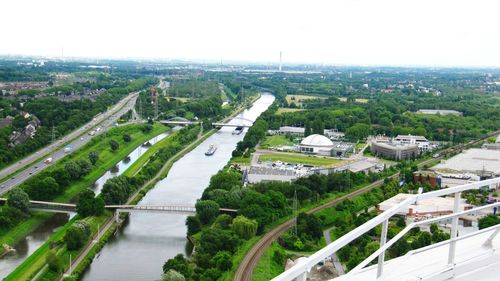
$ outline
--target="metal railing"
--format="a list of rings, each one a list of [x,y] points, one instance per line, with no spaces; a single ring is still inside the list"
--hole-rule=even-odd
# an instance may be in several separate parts
[[[476,189],[487,186],[496,185],[500,184],[500,178],[496,178],[486,180],[420,194],[413,195],[360,226],[308,257],[273,279],[271,281],[281,281],[290,280],[305,281],[308,273],[312,267],[323,261],[354,240],[381,224],[382,228],[380,240],[380,248],[363,261],[348,273],[347,276],[356,274],[378,257],[376,275],[373,279],[378,279],[383,275],[385,252],[389,248],[413,228],[418,226],[451,219],[452,223],[450,239],[427,247],[435,247],[449,244],[448,259],[448,266],[453,267],[455,263],[456,242],[462,239],[476,235],[492,229],[496,229],[484,244],[487,245],[500,231],[500,225],[466,235],[458,237],[458,220],[460,216],[499,206],[500,202],[494,203],[464,211],[459,211],[459,204],[461,196],[461,192]],[[454,205],[452,214],[412,223],[407,226],[390,240],[387,242],[387,232],[389,219],[403,210],[407,211],[407,207],[420,201],[453,194],[454,196]],[[409,254],[417,253],[420,249],[409,252]]]

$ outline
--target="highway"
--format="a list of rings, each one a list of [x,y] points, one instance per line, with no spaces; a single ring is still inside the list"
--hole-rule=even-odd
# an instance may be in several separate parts
[[[71,151],[76,150],[88,143],[92,137],[102,134],[111,128],[121,116],[134,107],[138,95],[138,91],[130,94],[116,104],[110,109],[103,113],[97,116],[91,121],[78,129],[65,136],[61,139],[45,147],[16,163],[0,171],[0,179],[10,175],[16,171],[29,165],[29,167],[8,179],[0,183],[0,194],[4,193],[23,182],[32,176],[40,172],[68,154],[64,150],[65,144],[73,146]],[[51,164],[45,164],[44,160],[50,157],[53,159]],[[90,136],[87,132],[96,131],[94,136]],[[42,160],[38,160],[41,156],[45,156]],[[96,128],[100,128],[97,132]]]

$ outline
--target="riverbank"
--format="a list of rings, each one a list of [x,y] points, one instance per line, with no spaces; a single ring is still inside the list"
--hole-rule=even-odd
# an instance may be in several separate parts
[[[104,229],[101,240],[99,240],[97,244],[92,243],[88,244],[84,251],[78,258],[74,260],[71,266],[74,270],[72,272],[66,271],[65,274],[73,276],[77,281],[81,275],[90,264],[94,258],[104,246],[113,233],[121,226],[114,221],[113,217],[110,217],[106,223]],[[213,129],[200,136],[194,141],[179,152],[165,163],[161,170],[151,179],[147,182],[139,189],[131,197],[127,203],[129,205],[134,205],[138,203],[148,191],[154,187],[157,182],[166,176],[174,163],[192,150],[214,133],[217,131]],[[135,168],[131,167],[123,174],[135,174],[137,173]],[[156,148],[151,150],[151,155],[154,155],[162,146],[160,142]],[[145,159],[149,155],[143,155]]]
[[[140,125],[132,125],[112,131],[108,134],[107,138],[102,135],[90,142],[80,149],[56,163],[48,169],[54,169],[63,167],[66,162],[75,159],[86,157],[90,151],[101,151],[108,150],[109,144],[107,143],[113,136],[113,131],[120,135],[115,137],[120,144],[121,150],[114,153],[108,153],[100,152],[102,154],[98,163],[99,168],[95,169],[79,181],[74,183],[61,195],[55,198],[53,201],[67,203],[72,201],[80,191],[90,186],[107,171],[113,167],[125,157],[144,142],[164,132],[167,128],[161,125],[155,125],[151,131],[144,133],[140,130]],[[32,216],[14,227],[0,231],[0,244],[4,243],[9,245],[14,246],[22,239],[53,216],[53,213],[41,212],[33,212]],[[128,132],[133,140],[129,142],[120,141],[122,132]]]

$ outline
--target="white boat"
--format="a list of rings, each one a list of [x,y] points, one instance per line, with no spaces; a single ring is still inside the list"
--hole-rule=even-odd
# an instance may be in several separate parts
[[[213,144],[209,146],[209,148],[205,153],[206,156],[212,156],[215,152],[217,150],[217,146]]]

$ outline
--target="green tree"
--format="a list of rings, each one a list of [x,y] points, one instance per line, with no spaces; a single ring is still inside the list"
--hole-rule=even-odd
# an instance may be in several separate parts
[[[232,223],[233,219],[230,215],[225,214],[221,214],[216,218],[214,223],[213,225],[214,227],[218,227],[222,229],[229,229]]]
[[[182,254],[178,254],[173,258],[169,259],[163,266],[163,272],[166,273],[171,270],[174,270],[181,274],[185,277],[189,279],[190,278],[192,274],[192,270],[190,267],[188,262]]]
[[[210,228],[203,231],[199,241],[199,245],[197,248],[197,253],[210,255],[211,256],[215,255],[218,251],[227,251],[233,253],[240,242],[239,238],[235,235],[232,231],[215,228]]]
[[[82,173],[81,169],[77,162],[73,161],[68,161],[70,162],[66,163],[64,167],[66,171],[72,180],[78,179],[81,177]]]
[[[123,140],[128,143],[129,142],[132,140],[131,136],[129,134],[125,133],[124,135],[123,133]]]
[[[171,269],[164,273],[159,281],[185,281],[185,277],[180,273],[172,269]]]
[[[86,159],[77,159],[76,162],[80,168],[81,176],[86,175],[91,171],[92,167],[92,165],[90,161]]]
[[[486,216],[480,219],[479,219],[478,223],[479,229],[482,229],[487,228],[491,226],[496,225],[500,223],[500,218],[497,216],[490,214]]]
[[[255,236],[255,235],[257,231],[258,225],[257,221],[249,219],[243,216],[238,216],[233,220],[232,227],[233,231],[241,238],[243,239],[247,239],[247,240]]]
[[[47,253],[46,261],[50,270],[58,273],[62,271],[63,269],[63,262],[62,260],[59,256],[58,257],[54,251],[49,251],[48,255]]]
[[[117,204],[122,204],[126,202],[130,195],[134,190],[134,186],[132,186],[128,178],[122,175],[121,175],[107,180],[103,187],[101,193],[104,200],[106,204],[110,205]]]
[[[115,151],[119,149],[119,143],[117,141],[113,140],[112,139],[109,143],[110,147],[112,151]]]
[[[212,261],[213,265],[219,269],[220,271],[224,271],[229,270],[232,266],[232,257],[230,253],[226,251],[220,251],[213,257]]]
[[[188,235],[191,235],[196,233],[200,231],[201,229],[201,224],[200,220],[198,216],[188,216],[186,220],[187,231]]]
[[[88,156],[89,161],[93,164],[91,165],[95,165],[99,159],[99,153],[97,151],[93,151],[89,153]]]
[[[219,213],[219,206],[215,201],[209,200],[200,200],[196,203],[195,208],[196,206],[196,212],[202,224],[209,224],[216,218]]]
[[[23,212],[24,213],[29,213],[29,207],[30,205],[29,198],[28,194],[21,189],[19,188],[14,188],[9,192],[9,196],[7,201],[7,205],[11,207],[16,208]]]
[[[97,216],[101,215],[104,211],[104,207],[105,205],[104,200],[100,197],[95,197],[94,192],[90,189],[86,189],[79,194],[79,198],[76,207],[78,214],[83,217],[92,216]]]
[[[358,140],[367,138],[372,132],[371,128],[369,125],[361,123],[357,123],[346,130],[346,137],[351,140]]]
[[[84,221],[76,221],[66,232],[64,238],[64,240],[66,243],[68,250],[76,250],[81,248],[89,238],[90,234],[90,228],[88,224]]]

